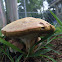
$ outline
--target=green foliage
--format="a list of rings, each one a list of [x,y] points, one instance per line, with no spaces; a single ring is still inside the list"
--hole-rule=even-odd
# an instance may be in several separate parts
[[[18,4],[20,1],[21,0],[17,0]]]
[[[25,0],[26,2],[26,6],[27,10],[26,8],[27,12],[36,12],[38,8],[39,9],[40,9],[42,5],[43,0],[29,0],[29,3],[28,0]],[[23,3],[24,5],[24,0],[19,1],[19,0],[17,1],[20,3],[21,1],[21,5],[19,5],[24,7]],[[21,11],[23,10],[21,9],[20,7]]]
[[[10,60],[11,62],[15,62],[14,61],[10,54],[8,54],[8,50],[6,53],[5,51],[5,49],[4,51],[1,47],[0,50],[1,52],[0,53],[3,52],[6,56],[7,54],[7,56]]]
[[[44,1],[40,0],[28,0],[31,2],[29,3],[28,4],[27,0],[26,1],[27,11],[29,12],[33,12],[31,11],[36,12],[38,8],[39,9],[40,9],[42,5],[42,2]],[[29,8],[30,8],[30,9],[29,10]]]
[[[26,11],[29,12],[37,12],[37,8],[38,9],[40,10],[42,5],[43,0],[25,0],[26,2]],[[25,12],[25,10],[21,8],[21,6],[24,7],[24,0],[22,0],[18,3],[22,3],[19,5],[19,12]],[[32,16],[35,17],[39,17],[40,16],[41,18],[42,14],[41,15],[37,13],[38,14],[34,13],[27,13],[28,18],[29,16],[32,17]],[[23,13],[18,14],[20,15],[20,18],[22,18],[26,15]],[[29,2],[28,3],[28,1],[29,1]]]

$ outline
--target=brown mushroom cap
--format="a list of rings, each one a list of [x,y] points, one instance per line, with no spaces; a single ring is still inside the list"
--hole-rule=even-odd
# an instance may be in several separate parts
[[[14,37],[25,35],[31,33],[46,33],[53,32],[55,29],[55,27],[49,23],[41,19],[37,18],[29,17],[25,17],[27,18],[23,18],[15,21],[7,25],[1,29],[2,33],[6,36],[16,36]]]

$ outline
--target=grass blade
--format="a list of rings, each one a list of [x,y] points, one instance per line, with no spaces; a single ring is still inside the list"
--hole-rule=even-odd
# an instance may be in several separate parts
[[[0,42],[8,46],[17,51],[21,53],[25,53],[23,52],[18,48],[12,44],[6,41],[1,38],[0,37]]]
[[[45,50],[40,50],[30,55],[30,57],[37,57],[41,55],[41,54],[45,54],[50,51],[52,50],[50,49],[43,49]]]
[[[62,54],[60,53],[57,51],[56,51],[49,47],[44,47],[47,48],[58,54]]]
[[[49,9],[50,12],[54,17],[58,23],[62,26],[62,23],[58,17],[50,10]]]
[[[57,36],[53,37],[50,41],[49,39],[46,45],[50,43],[52,41],[59,38],[62,38],[62,36],[56,37]]]
[[[51,58],[48,56],[44,55],[40,55],[40,56],[45,57],[53,61],[54,62],[58,62],[52,58]]]
[[[11,60],[9,61],[14,62],[13,58],[9,55],[2,49],[0,48],[1,51],[6,55],[7,55],[7,57]]]
[[[43,39],[35,44],[34,43],[33,47],[30,48],[30,53],[34,48],[34,47],[40,43],[41,43],[41,41],[43,41],[42,42],[47,39],[52,35],[55,33],[49,33],[51,34],[47,34],[45,37],[41,38]]]
[[[15,61],[15,62],[19,62],[23,55],[20,55]]]
[[[56,36],[54,37],[50,40],[51,39],[48,39],[46,44],[48,44],[52,41],[56,39]]]

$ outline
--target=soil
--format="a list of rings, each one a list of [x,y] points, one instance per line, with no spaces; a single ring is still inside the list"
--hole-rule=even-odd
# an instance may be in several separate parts
[[[51,48],[54,48],[52,49],[59,52],[60,54],[55,53],[51,51],[52,52],[47,53],[49,57],[53,58],[54,59],[58,62],[62,62],[62,38],[61,38],[54,40],[50,43],[54,45],[55,46]],[[47,61],[52,62],[51,60],[47,59],[46,58]]]
[[[54,46],[53,49],[59,52],[60,53],[61,53],[61,54],[53,53],[54,52],[50,52],[50,56],[52,57],[58,62],[62,62],[62,45],[62,38],[58,38],[60,39],[57,39],[51,42]],[[49,62],[51,62],[50,60]],[[52,55],[53,55],[54,56],[52,56]]]

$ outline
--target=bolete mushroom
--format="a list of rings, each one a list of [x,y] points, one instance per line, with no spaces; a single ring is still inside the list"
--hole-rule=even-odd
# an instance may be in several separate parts
[[[50,33],[50,32],[54,32],[55,31],[55,27],[46,21],[42,20],[42,19],[30,17],[25,17],[27,18],[23,18],[15,21],[7,25],[1,29],[2,33],[6,36],[14,38],[16,38],[16,37],[21,39],[25,44],[26,46],[26,50],[27,50],[34,45],[36,41],[38,38],[39,37],[43,34]]]

